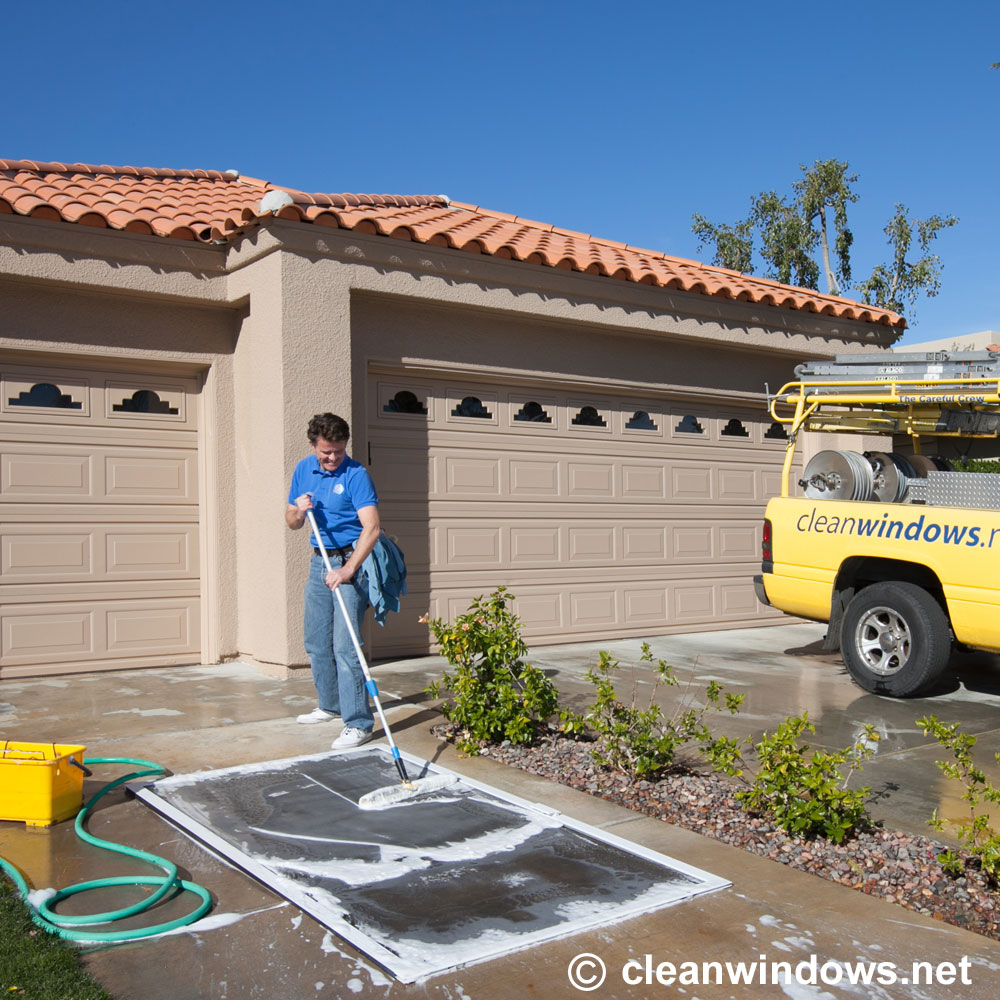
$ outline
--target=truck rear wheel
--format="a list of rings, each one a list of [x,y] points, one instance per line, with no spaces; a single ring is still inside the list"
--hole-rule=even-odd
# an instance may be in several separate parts
[[[934,682],[946,667],[951,654],[951,636],[947,617],[938,602],[923,588],[904,582],[881,582],[870,585],[858,592],[848,605],[842,622],[841,647],[845,664],[853,679],[866,691],[897,697],[914,696]]]

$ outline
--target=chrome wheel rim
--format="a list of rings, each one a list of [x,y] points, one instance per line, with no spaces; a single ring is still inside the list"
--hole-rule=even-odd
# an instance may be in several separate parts
[[[862,662],[869,671],[880,676],[890,676],[897,673],[905,667],[911,655],[912,639],[910,630],[904,618],[892,608],[881,606],[868,610],[859,621],[855,631],[855,647]]]

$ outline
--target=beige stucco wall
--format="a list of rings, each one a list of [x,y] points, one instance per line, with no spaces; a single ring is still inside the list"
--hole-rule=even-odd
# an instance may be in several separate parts
[[[775,390],[802,357],[886,347],[895,335],[883,327],[639,285],[340,230],[272,220],[229,246],[207,246],[5,216],[0,221],[0,351],[79,355],[199,371],[204,378],[201,424],[204,646],[206,659],[237,656],[277,668],[306,662],[300,633],[306,538],[285,528],[283,513],[291,468],[308,451],[304,428],[312,413],[329,409],[351,421],[356,454],[365,447],[366,366],[373,361],[496,371],[538,372],[562,378],[713,390],[759,399],[766,380]]]
[[[190,371],[215,362],[231,353],[236,324],[232,310],[200,307],[190,304],[116,294],[77,290],[65,286],[4,282],[2,287],[3,313],[0,322],[0,342],[5,349],[53,353],[70,353],[77,357],[118,358]]]
[[[236,461],[234,519],[237,525],[238,574],[235,582],[238,611],[237,654],[262,666],[305,663],[301,634],[302,596],[308,544],[304,533],[288,531],[283,516],[291,472],[296,462],[309,451],[305,428],[312,414],[329,409],[351,421],[349,292],[342,265],[320,258],[312,260],[284,253],[267,252],[241,266],[229,278],[232,298],[249,298],[249,311],[241,325],[234,358]]]
[[[547,378],[604,385],[639,385],[658,388],[676,387],[686,392],[712,394],[748,394],[762,399],[765,382],[773,383],[788,366],[784,357],[760,348],[722,341],[707,346],[697,336],[653,336],[635,329],[510,314],[505,311],[417,302],[407,297],[390,298],[355,293],[352,320],[356,367],[363,373],[369,362],[404,363],[415,369],[437,367],[453,371],[544,374]]]

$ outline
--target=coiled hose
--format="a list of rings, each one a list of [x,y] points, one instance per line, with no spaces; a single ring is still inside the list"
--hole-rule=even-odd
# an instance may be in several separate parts
[[[178,877],[178,870],[175,864],[154,854],[95,837],[84,828],[88,815],[100,799],[127,781],[141,777],[165,775],[166,769],[152,762],[139,759],[120,757],[87,758],[83,764],[121,764],[136,765],[143,769],[128,773],[105,786],[76,814],[75,829],[77,836],[88,844],[144,861],[163,870],[164,875],[153,877],[113,877],[78,883],[57,891],[49,898],[34,906],[29,900],[29,887],[19,871],[1,857],[0,867],[14,882],[31,911],[34,922],[46,930],[66,939],[91,942],[112,942],[132,940],[163,933],[194,922],[202,917],[212,906],[211,896],[204,887]],[[55,913],[52,908],[61,900],[90,890],[123,885],[157,886],[151,895],[132,905],[116,910],[96,914],[68,915]],[[94,931],[80,928],[121,920],[149,909],[171,894],[176,894],[183,890],[199,897],[201,902],[193,912],[162,924],[118,931]]]

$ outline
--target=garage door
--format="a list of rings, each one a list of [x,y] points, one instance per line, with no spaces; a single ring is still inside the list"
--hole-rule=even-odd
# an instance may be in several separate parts
[[[196,662],[200,659],[196,383],[195,379],[42,365],[3,364],[0,445],[0,540],[2,616],[0,623],[0,676],[5,678],[86,670]]]
[[[406,615],[372,636],[376,653],[394,654],[427,650],[427,632],[415,619],[423,610],[449,619],[465,610],[471,598],[504,583],[513,592],[526,637],[539,644],[761,623],[774,615],[755,600],[751,578],[759,569],[759,531],[765,500],[778,491],[786,437],[760,404],[567,388],[558,392],[538,381],[522,383],[435,379],[388,372],[371,375],[369,386],[370,467],[380,493],[383,523],[402,543],[412,577]]]

